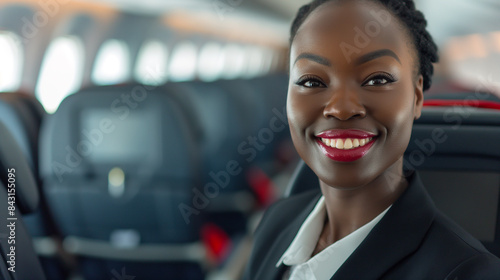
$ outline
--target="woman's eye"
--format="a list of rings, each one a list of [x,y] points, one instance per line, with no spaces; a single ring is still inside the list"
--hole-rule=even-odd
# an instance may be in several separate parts
[[[369,86],[380,86],[392,83],[395,80],[390,77],[384,75],[381,75],[371,78],[364,83],[364,85]]]
[[[297,81],[297,85],[302,86],[308,88],[310,88],[323,87],[323,83],[320,81],[316,79],[307,78],[302,80],[298,82]]]
[[[383,78],[374,78],[376,79],[372,79],[367,82],[366,85],[372,86],[375,85],[383,85],[387,83],[388,82],[387,79]]]
[[[321,83],[317,81],[313,81],[309,80],[310,81],[306,81],[304,84],[305,87],[310,87],[308,88],[317,87],[321,86]]]

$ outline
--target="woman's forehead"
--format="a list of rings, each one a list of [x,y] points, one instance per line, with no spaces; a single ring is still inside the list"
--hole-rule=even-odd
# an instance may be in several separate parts
[[[407,52],[408,42],[410,39],[400,21],[381,4],[371,1],[341,1],[339,4],[336,0],[324,4],[314,10],[307,18],[298,30],[291,47],[291,56],[295,57],[304,52],[312,52],[324,55],[332,53],[342,53],[349,61],[352,56],[359,55],[377,49],[391,49],[396,52]]]

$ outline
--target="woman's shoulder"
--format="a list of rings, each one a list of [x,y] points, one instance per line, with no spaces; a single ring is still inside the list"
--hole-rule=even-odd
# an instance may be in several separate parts
[[[447,270],[448,275],[445,279],[500,279],[500,259],[488,251],[482,244],[482,243],[439,211],[437,211],[433,224],[429,230],[428,235],[421,247],[429,259],[442,264],[442,268],[448,267]]]
[[[444,246],[449,246],[451,250],[469,252],[473,254],[489,253],[480,241],[474,237],[460,226],[448,217],[438,210],[435,217],[433,224],[431,228],[430,233],[436,240],[436,242],[440,242]]]
[[[469,258],[461,263],[448,275],[446,279],[484,279],[486,280],[491,279],[493,280],[500,279],[500,260],[495,256],[489,253],[478,253]]]

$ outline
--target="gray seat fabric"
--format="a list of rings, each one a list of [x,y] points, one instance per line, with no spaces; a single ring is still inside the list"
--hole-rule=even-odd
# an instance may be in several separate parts
[[[202,209],[195,209],[199,214],[182,215],[180,205],[191,205],[199,184],[199,144],[190,117],[186,115],[174,94],[159,88],[139,85],[123,85],[89,88],[67,97],[54,114],[48,117],[42,128],[41,137],[40,174],[44,184],[43,189],[51,211],[65,238],[64,248],[80,257],[82,272],[88,279],[111,279],[114,271],[121,271],[122,266],[136,272],[132,275],[146,279],[160,279],[175,266],[180,278],[195,279],[201,275],[192,271],[201,271],[199,263],[204,257],[202,248],[198,246]]]
[[[46,114],[40,102],[33,96],[23,92],[2,92],[0,95],[0,120],[4,121],[7,127],[12,134],[19,145],[33,172],[40,192],[40,181],[38,177],[38,145],[40,125]],[[48,212],[46,202],[42,193],[40,196],[40,207],[34,212],[24,216],[24,222],[28,231],[33,238],[35,249],[39,257],[46,274],[50,273],[52,280],[61,280],[67,278],[67,272],[65,266],[61,260],[57,253],[57,240],[53,238],[58,235],[57,228]]]
[[[0,93],[0,119],[7,127],[21,149],[23,155],[26,159],[28,163],[33,170],[35,169],[35,164],[34,160],[33,155],[35,151],[32,148],[30,141],[31,141],[28,132],[25,128],[26,127],[25,123],[21,117],[21,115],[25,115],[27,113],[21,114],[18,109],[25,109],[17,104],[13,104],[7,100],[3,98],[6,93]],[[36,141],[35,139],[32,141]]]
[[[232,236],[247,233],[247,219],[258,206],[254,191],[250,182],[251,173],[256,167],[270,176],[277,174],[277,154],[284,141],[290,141],[284,110],[285,106],[287,90],[287,80],[285,76],[279,75],[265,78],[229,80],[221,80],[214,82],[190,82],[166,84],[164,88],[178,92],[186,108],[199,124],[197,129],[202,140],[201,147],[203,168],[202,172],[203,186],[218,184],[218,195],[211,199],[207,211],[210,215],[209,220],[214,222]],[[237,174],[228,174],[227,169],[228,163],[237,163]]]
[[[46,114],[45,110],[38,100],[33,96],[23,92],[0,92],[0,118],[9,129],[21,147],[29,163],[35,169],[35,176],[38,176],[38,145],[39,131],[41,123]]]
[[[35,211],[39,204],[39,194],[33,173],[26,159],[23,155],[23,153],[10,131],[1,121],[0,123],[0,130],[2,138],[0,146],[0,163],[2,168],[0,171],[0,177],[5,185],[7,183],[8,177],[7,170],[10,168],[15,168],[18,170],[19,174],[16,179],[17,185],[23,186],[16,190],[16,196],[17,198],[16,203],[22,213],[26,214]]]
[[[45,276],[32,244],[31,237],[28,233],[24,224],[22,214],[26,214],[37,209],[38,201],[38,190],[31,170],[28,164],[14,138],[4,124],[0,121],[0,137],[2,140],[0,143],[0,200],[5,202],[0,210],[0,219],[9,223],[10,227],[5,226],[0,228],[0,273],[1,279],[11,280],[45,279]],[[15,203],[10,204],[6,203],[13,200],[8,198],[15,191]],[[15,207],[9,210],[7,206]],[[9,271],[9,268],[15,270],[15,272]],[[14,177],[8,173],[14,174]],[[15,181],[11,180],[15,177]],[[11,242],[15,239],[15,243]],[[11,246],[14,246],[14,251]],[[14,262],[8,263],[13,260]]]

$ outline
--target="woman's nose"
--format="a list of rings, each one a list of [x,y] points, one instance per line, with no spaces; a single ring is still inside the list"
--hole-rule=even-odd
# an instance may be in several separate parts
[[[354,118],[364,118],[366,115],[366,109],[362,103],[361,100],[356,92],[351,90],[344,89],[332,90],[331,96],[324,108],[323,114],[326,119],[332,117],[343,121],[348,120]]]

